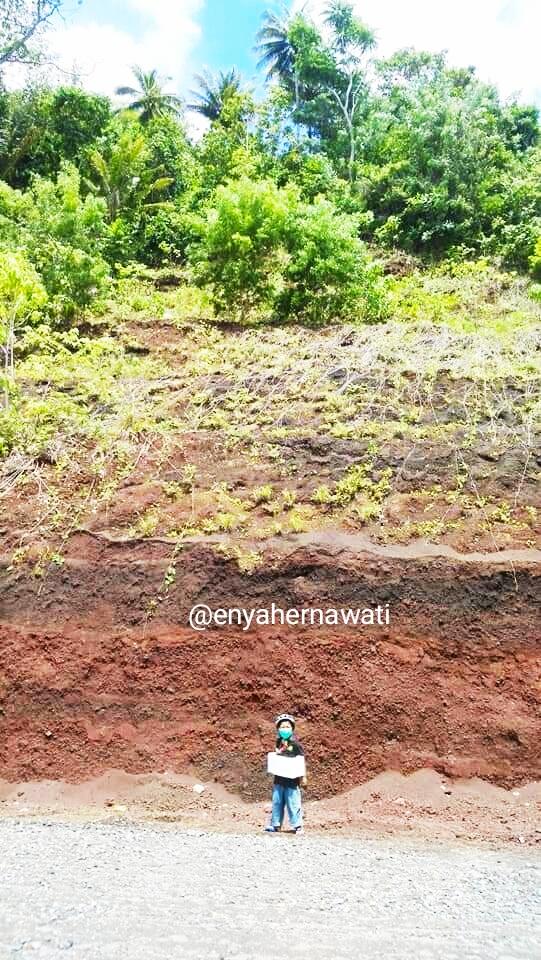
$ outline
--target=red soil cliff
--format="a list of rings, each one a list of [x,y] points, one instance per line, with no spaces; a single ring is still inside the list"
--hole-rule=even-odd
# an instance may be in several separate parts
[[[248,575],[205,542],[186,544],[176,560],[176,577],[165,593],[162,580],[171,560],[171,546],[159,541],[119,543],[80,532],[69,540],[63,565],[50,567],[44,580],[37,580],[24,568],[0,568],[0,776],[11,781],[50,778],[78,781],[115,767],[134,773],[169,770],[211,776],[252,798],[262,798],[268,789],[262,761],[273,740],[272,716],[285,709],[299,716],[299,731],[309,756],[313,796],[325,796],[345,790],[388,768],[407,773],[427,766],[450,776],[477,776],[506,787],[541,778],[541,564],[525,551],[510,555],[461,557],[444,548],[372,548],[345,537],[295,537],[267,545],[263,563]],[[214,628],[200,634],[188,626],[191,605],[269,607],[273,601],[282,608],[306,606],[360,607],[389,603],[391,625],[375,627],[290,627]]]

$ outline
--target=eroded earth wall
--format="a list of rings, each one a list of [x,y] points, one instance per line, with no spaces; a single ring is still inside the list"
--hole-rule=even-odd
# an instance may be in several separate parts
[[[137,773],[170,770],[213,777],[251,798],[261,798],[268,790],[263,758],[273,743],[273,715],[283,709],[299,715],[298,731],[308,753],[313,797],[338,793],[388,768],[407,773],[426,766],[451,776],[480,777],[506,787],[541,778],[541,563],[518,556],[459,557],[388,548],[377,550],[351,542],[297,538],[267,546],[263,562],[247,573],[208,543],[186,544],[176,557],[171,578],[171,545],[163,542],[116,542],[81,532],[69,540],[62,565],[52,564],[39,579],[24,567],[0,568],[0,776],[12,781],[47,778],[80,781],[114,767]],[[258,625],[246,631],[234,626],[198,632],[189,627],[188,614],[195,602],[215,607],[269,607],[273,602],[280,607],[361,607],[389,603],[390,625],[369,627]]]

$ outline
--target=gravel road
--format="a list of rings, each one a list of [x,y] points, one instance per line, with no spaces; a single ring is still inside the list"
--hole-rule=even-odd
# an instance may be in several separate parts
[[[390,840],[210,833],[182,829],[175,825],[144,825],[115,821],[106,824],[8,819],[0,821],[0,957],[88,960],[303,960],[382,960],[536,960],[541,957],[541,858],[532,851],[501,851]]]

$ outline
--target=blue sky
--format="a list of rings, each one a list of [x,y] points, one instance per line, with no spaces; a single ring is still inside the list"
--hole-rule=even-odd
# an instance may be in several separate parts
[[[267,0],[207,0],[199,4],[172,0],[170,8],[175,7],[189,18],[193,10],[193,19],[200,31],[197,43],[192,47],[191,54],[194,68],[198,68],[200,64],[205,64],[214,69],[226,69],[234,64],[245,73],[250,74],[255,72],[257,58],[253,52],[254,37],[260,25],[263,13],[268,9],[280,10],[280,4]],[[75,0],[69,0],[65,7],[64,20],[66,27],[80,25],[109,24],[137,39],[144,36],[147,30],[152,28],[152,4],[139,3],[128,0],[85,0],[80,4]]]
[[[63,20],[55,29],[51,39],[66,68],[80,70],[86,85],[111,93],[115,85],[126,82],[125,63],[131,51],[144,68],[155,66],[164,74],[172,76],[174,86],[184,91],[189,85],[191,76],[205,67],[214,70],[236,66],[248,77],[255,77],[257,58],[253,50],[255,36],[265,9],[280,9],[280,4],[269,0],[174,0],[111,0],[81,0],[67,0]],[[122,73],[121,80],[116,79],[117,71]]]
[[[249,75],[255,72],[257,57],[253,54],[254,37],[260,25],[262,16],[265,10],[274,6],[262,0],[237,0],[230,2],[221,3],[216,0],[207,0],[200,19],[202,30],[201,40],[195,52],[204,62],[219,68],[226,68],[234,64]]]
[[[237,66],[249,79],[255,75],[254,37],[266,7],[280,7],[276,0],[141,0],[66,0],[64,17],[49,35],[50,46],[66,70],[76,70],[87,88],[112,94],[116,86],[130,81],[130,66],[136,62],[145,69],[157,68],[162,75],[172,77],[169,87],[185,94],[190,89],[193,73],[204,67],[215,69]],[[378,55],[388,55],[400,47],[413,46],[434,51],[448,48],[450,61],[458,66],[476,65],[480,78],[497,83],[504,96],[517,95],[520,99],[541,104],[541,77],[538,72],[541,0],[454,0],[451,4],[418,0],[353,0],[359,15],[375,29],[379,40]],[[317,18],[326,0],[290,0],[293,8],[304,6]]]

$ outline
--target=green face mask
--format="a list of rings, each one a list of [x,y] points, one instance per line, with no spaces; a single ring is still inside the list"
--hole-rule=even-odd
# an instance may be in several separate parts
[[[291,730],[284,729],[280,729],[278,732],[279,737],[285,740],[288,740],[292,735],[293,731]]]

